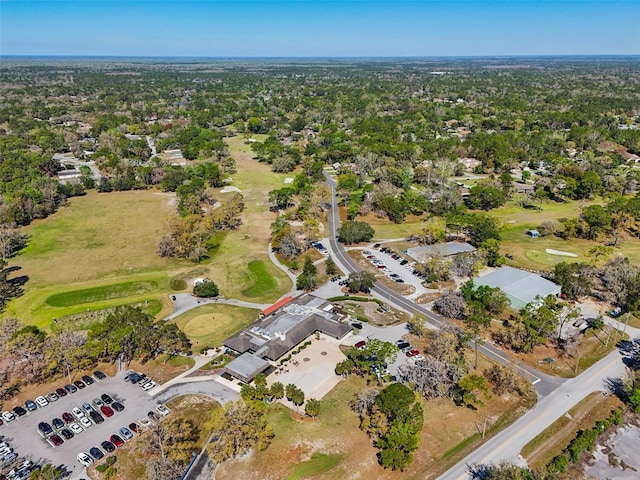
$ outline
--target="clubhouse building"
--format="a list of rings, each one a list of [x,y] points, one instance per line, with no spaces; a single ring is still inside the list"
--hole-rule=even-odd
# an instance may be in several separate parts
[[[339,340],[351,331],[351,326],[346,320],[346,316],[336,313],[332,304],[321,298],[308,294],[303,294],[294,298],[286,297],[263,311],[258,319],[244,330],[228,338],[224,343],[225,347],[239,355],[227,365],[224,371],[247,384],[259,373],[267,372],[272,368],[272,364],[316,332],[320,332]]]

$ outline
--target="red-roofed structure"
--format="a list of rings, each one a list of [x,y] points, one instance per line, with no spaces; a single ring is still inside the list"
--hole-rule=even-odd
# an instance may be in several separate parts
[[[262,311],[262,316],[265,317],[274,312],[288,303],[294,298],[290,296],[287,296]]]

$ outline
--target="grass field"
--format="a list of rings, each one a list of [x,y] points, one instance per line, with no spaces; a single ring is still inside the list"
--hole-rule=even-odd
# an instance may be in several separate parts
[[[208,304],[189,311],[179,316],[173,320],[184,333],[188,336],[192,343],[194,352],[198,352],[204,347],[219,347],[225,339],[252,322],[257,318],[259,311],[225,304]]]
[[[11,302],[5,313],[41,327],[48,327],[54,318],[134,303],[161,302],[162,308],[156,309],[159,319],[172,312],[168,293],[187,290],[191,278],[206,276],[213,278],[224,296],[267,303],[277,299],[292,286],[289,278],[268,260],[267,250],[270,234],[269,225],[276,216],[269,211],[268,192],[283,185],[287,175],[273,174],[269,167],[251,159],[249,147],[240,137],[229,139],[230,149],[237,161],[238,173],[233,176],[232,185],[242,190],[246,206],[242,216],[243,224],[239,229],[218,235],[219,246],[212,252],[211,258],[198,265],[186,260],[160,258],[155,251],[166,221],[175,211],[173,195],[152,191],[113,192],[108,194],[89,192],[86,196],[72,198],[65,207],[47,219],[35,221],[23,230],[29,237],[29,244],[10,264],[22,267],[16,274],[29,276],[25,295]]]
[[[565,203],[559,203],[551,202],[542,204],[541,211],[531,210],[522,208],[516,201],[510,201],[504,206],[488,213],[499,219],[503,225],[501,232],[503,252],[509,252],[514,258],[510,263],[517,267],[522,267],[537,270],[550,270],[559,262],[588,262],[592,260],[588,255],[588,250],[601,243],[594,241],[579,239],[564,240],[555,236],[532,238],[525,233],[529,229],[536,228],[543,222],[549,220],[558,220],[562,218],[576,218],[580,213],[581,209],[589,205],[602,204],[601,199],[589,202],[570,201]],[[633,262],[640,262],[640,243],[635,240],[627,240],[619,243],[612,254],[627,256]],[[546,253],[546,249],[552,249],[574,253],[579,257],[558,256]]]
[[[219,478],[242,478],[246,480],[261,480],[265,478],[332,480],[339,478],[348,478],[354,480],[395,480],[435,478],[447,468],[482,443],[476,429],[476,424],[481,425],[486,417],[490,420],[487,430],[487,438],[505,427],[530,407],[532,403],[512,396],[494,396],[488,404],[476,411],[467,408],[455,406],[451,400],[442,399],[423,402],[425,423],[413,464],[403,472],[393,472],[379,467],[376,457],[377,452],[368,436],[358,428],[358,418],[349,405],[357,393],[368,387],[364,379],[349,377],[338,384],[321,402],[321,410],[316,422],[299,419],[283,406],[276,403],[269,408],[268,419],[276,435],[271,446],[264,452],[255,452],[250,456],[220,465]],[[485,368],[489,365],[482,358],[480,368]]]
[[[247,266],[249,274],[251,278],[252,284],[242,292],[244,296],[251,298],[261,298],[269,295],[272,291],[277,290],[277,283],[274,277],[268,271],[264,262],[260,260],[252,260]]]

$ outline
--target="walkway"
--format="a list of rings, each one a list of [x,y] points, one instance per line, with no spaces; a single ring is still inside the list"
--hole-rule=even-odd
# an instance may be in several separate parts
[[[199,298],[187,293],[169,295],[173,304],[174,310],[171,314],[167,316],[164,320],[172,320],[183,313],[203,305],[219,303],[220,304],[225,304],[247,308],[263,310],[270,306],[271,304],[256,303],[221,297],[212,298],[212,299]]]

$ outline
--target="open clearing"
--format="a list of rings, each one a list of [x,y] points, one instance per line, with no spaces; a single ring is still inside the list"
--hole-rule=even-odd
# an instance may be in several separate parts
[[[179,316],[173,320],[184,333],[188,336],[192,343],[194,352],[198,352],[204,347],[216,347],[221,345],[224,340],[255,320],[260,312],[257,310],[222,304],[208,304],[189,311]]]
[[[269,211],[268,192],[283,185],[285,175],[272,173],[269,166],[252,160],[249,146],[240,138],[230,138],[228,143],[237,163],[238,173],[233,176],[232,186],[243,191],[246,208],[242,215],[243,224],[238,230],[217,234],[218,245],[211,253],[211,258],[198,265],[186,260],[161,258],[155,252],[167,219],[175,212],[174,195],[151,191],[112,192],[105,195],[90,191],[86,196],[72,198],[65,207],[47,219],[35,221],[23,230],[29,237],[29,244],[10,264],[22,267],[16,274],[29,276],[25,295],[11,302],[6,309],[6,314],[20,318],[26,322],[46,327],[55,319],[85,311],[150,301],[163,303],[157,317],[163,317],[172,311],[166,294],[178,290],[186,290],[192,277],[208,276],[215,281],[223,294],[229,297],[267,303],[277,299],[292,286],[289,278],[269,261],[267,252],[270,234],[269,225],[276,215]]]
[[[451,400],[436,400],[423,403],[425,423],[413,464],[404,472],[393,472],[379,467],[376,457],[376,450],[365,433],[359,429],[357,414],[350,409],[349,405],[357,393],[367,387],[364,378],[349,377],[341,382],[322,399],[320,416],[315,421],[305,418],[299,418],[284,406],[276,403],[269,408],[268,418],[276,435],[271,446],[265,452],[254,452],[248,457],[227,462],[219,467],[216,478],[242,478],[246,480],[311,478],[315,480],[358,479],[394,480],[435,478],[482,442],[475,427],[483,424],[485,418],[489,418],[492,425],[487,425],[488,436],[505,427],[526,410],[525,401],[519,398],[507,396],[494,396],[488,405],[476,411],[462,407],[456,407]],[[480,369],[485,368],[489,365],[481,360]]]

